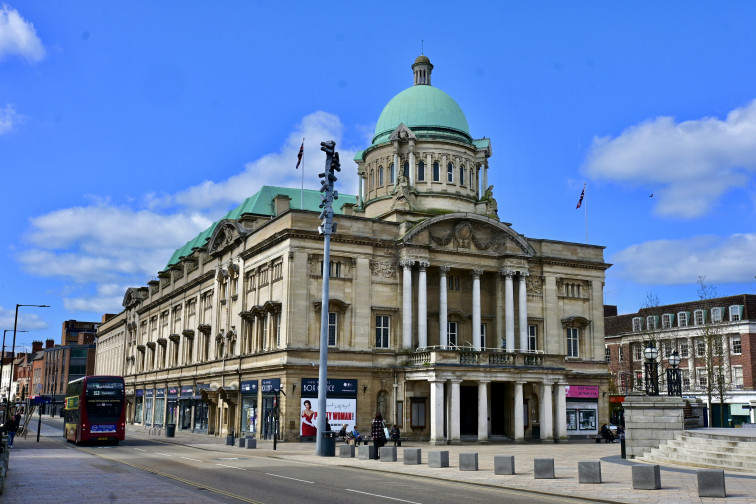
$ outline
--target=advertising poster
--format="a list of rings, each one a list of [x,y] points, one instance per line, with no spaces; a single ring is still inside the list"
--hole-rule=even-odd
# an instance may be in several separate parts
[[[357,380],[329,380],[326,405],[326,415],[333,431],[339,431],[343,425],[347,424],[347,431],[351,432],[355,425],[356,415]],[[300,436],[317,436],[317,423],[318,413],[317,409],[318,385],[318,379],[303,378],[301,388],[302,392],[300,416]]]

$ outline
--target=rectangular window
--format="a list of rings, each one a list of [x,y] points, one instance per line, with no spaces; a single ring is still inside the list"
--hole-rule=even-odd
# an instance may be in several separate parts
[[[706,373],[706,368],[696,368],[696,372],[697,384],[700,389],[705,389],[708,385],[708,377]]]
[[[459,291],[460,289],[460,282],[459,275],[449,275],[447,278],[447,290],[455,290]]]
[[[688,325],[688,313],[686,312],[679,312],[678,315],[678,327],[687,327]]]
[[[635,386],[638,390],[639,389],[643,388],[644,384],[643,383],[643,372],[641,371],[636,371],[635,374]]]
[[[528,325],[528,350],[534,353],[537,349],[537,331],[538,325]]]
[[[662,341],[661,346],[661,357],[664,358],[668,358],[671,354],[671,342],[669,341]]]
[[[742,310],[742,306],[738,305],[734,305],[729,307],[730,322],[731,321],[740,321],[741,319]]]
[[[484,322],[481,326],[480,333],[481,341],[480,345],[482,349],[486,349],[486,339],[487,327],[485,323]]]
[[[425,166],[424,164],[421,160],[418,164],[417,170],[417,180],[420,181],[424,181],[425,179]]]
[[[640,361],[642,358],[642,344],[638,343],[633,343],[632,345],[633,353],[633,360],[636,361]]]
[[[741,355],[742,351],[742,347],[741,336],[739,335],[735,335],[737,336],[732,336],[731,341],[731,350],[732,354],[737,355]]]
[[[702,310],[700,309],[694,311],[694,325],[699,326],[704,325],[705,318],[704,313],[706,313]]]
[[[341,261],[330,261],[329,274],[329,278],[341,278],[340,271]],[[323,261],[320,262],[321,266],[321,276],[323,276]]]
[[[683,391],[689,391],[690,389],[690,377],[689,370],[687,369],[682,369],[681,372],[681,387]]]
[[[679,346],[679,353],[681,358],[689,358],[689,349],[688,342],[686,341],[680,341]]]
[[[712,343],[713,353],[715,356],[719,356],[723,354],[723,341],[721,337],[716,337]]]
[[[397,427],[402,428],[403,428],[403,410],[404,402],[402,401],[397,401],[396,404],[396,422]]]
[[[647,329],[651,330],[657,328],[657,321],[656,316],[651,315],[653,316],[647,316],[646,319],[646,325]]]
[[[434,162],[433,165],[433,181],[435,182],[439,182],[440,180],[440,167],[438,162]]]
[[[426,404],[424,398],[411,398],[411,427],[418,429],[424,429],[426,425]]]
[[[696,352],[696,357],[704,357],[706,354],[706,346],[705,342],[703,338],[698,338],[695,340]]]
[[[329,312],[328,317],[328,346],[336,346],[337,342],[337,313],[333,312]]]
[[[723,309],[721,308],[716,307],[711,309],[711,318],[712,322],[721,322],[723,318]]]
[[[662,328],[667,329],[671,328],[672,327],[673,315],[671,314],[663,314],[662,317]]]
[[[448,346],[457,346],[458,325],[457,322],[447,322],[447,336]]]
[[[618,360],[619,362],[623,362],[624,358],[624,348],[621,344],[618,349]]]
[[[579,357],[579,329],[575,328],[567,328],[567,357],[571,357],[575,358]]]
[[[632,319],[632,328],[633,332],[638,332],[642,331],[642,318],[640,317],[636,317]]]
[[[376,348],[389,348],[390,324],[390,316],[384,315],[376,315]]]
[[[611,350],[609,346],[605,346],[605,359],[607,363],[610,363],[611,361]]]
[[[732,382],[733,388],[738,390],[743,389],[743,366],[732,366]]]
[[[454,182],[454,170],[453,166],[450,162],[447,167],[447,183],[451,183],[450,184]]]

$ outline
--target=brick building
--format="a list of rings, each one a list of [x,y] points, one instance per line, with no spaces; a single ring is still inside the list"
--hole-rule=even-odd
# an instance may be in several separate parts
[[[612,378],[611,391],[620,396],[634,390],[644,390],[643,350],[651,340],[659,351],[659,388],[661,395],[667,392],[666,370],[669,366],[668,358],[675,349],[681,358],[680,365],[683,397],[698,397],[707,403],[707,390],[711,376],[726,388],[724,410],[725,426],[747,422],[750,414],[752,420],[751,406],[756,406],[756,378],[753,373],[756,362],[756,295],[744,294],[661,306],[642,308],[636,313],[618,315],[609,308],[605,321],[606,341],[605,354]],[[716,391],[711,404],[714,426],[721,426],[719,395]]]

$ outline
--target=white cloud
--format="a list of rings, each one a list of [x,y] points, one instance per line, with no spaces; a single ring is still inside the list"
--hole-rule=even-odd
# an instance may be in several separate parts
[[[356,194],[357,184],[356,166],[353,160],[355,152],[340,145],[343,131],[343,126],[338,116],[320,111],[306,116],[285,141],[279,152],[268,154],[245,165],[244,171],[221,182],[207,181],[203,182],[164,200],[164,203],[174,203],[193,209],[216,209],[220,207],[226,208],[239,203],[254,193],[263,185],[272,185],[290,187],[300,187],[302,183],[302,170],[304,169],[304,184],[306,188],[318,189],[320,185],[317,174],[323,171],[325,156],[320,150],[320,142],[331,139],[337,143],[336,149],[339,153],[342,169],[337,186],[338,190],[348,194]],[[297,171],[296,167],[297,155],[303,138],[305,138],[305,154],[302,166]],[[159,199],[153,195],[152,200]]]
[[[754,278],[753,259],[756,255],[756,233],[749,234],[735,234],[727,237],[709,235],[705,235],[676,240],[657,240],[633,245],[613,255],[609,261],[615,264],[609,272],[641,284],[654,285],[671,285],[694,284],[699,276],[705,275],[708,282],[719,284],[750,282]]]
[[[650,188],[657,204],[656,212],[663,215],[691,218],[706,214],[728,190],[742,187],[752,180],[756,169],[756,99],[747,106],[731,111],[725,120],[709,117],[677,123],[670,117],[660,117],[629,128],[616,138],[595,138],[585,166],[585,171],[590,177]]]
[[[123,298],[128,285],[113,283],[108,284],[100,284],[96,286],[96,291],[95,295],[76,297],[64,297],[63,302],[65,309],[72,311],[82,311],[98,313],[117,313],[121,311]]]
[[[45,49],[32,24],[24,19],[17,10],[11,8],[4,3],[0,8],[0,60],[13,55],[19,56],[31,63],[41,61],[45,55]]]
[[[13,106],[9,104],[6,104],[5,108],[0,108],[0,136],[13,130],[15,126],[22,118],[15,110]]]
[[[18,341],[18,332],[23,330],[30,331],[42,329],[48,329],[48,324],[38,314],[33,312],[33,310],[44,310],[44,308],[24,307],[20,307],[18,314],[17,339]],[[13,329],[16,318],[16,306],[7,309],[0,305],[0,329]],[[6,348],[12,344],[12,331],[9,331],[6,336]],[[45,304],[43,299],[39,304]]]

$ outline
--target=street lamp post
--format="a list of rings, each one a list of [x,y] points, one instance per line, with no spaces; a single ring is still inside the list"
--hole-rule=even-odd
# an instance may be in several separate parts
[[[7,414],[7,409],[10,397],[10,390],[13,379],[12,370],[11,372],[8,386],[3,388],[3,372],[5,356],[5,340],[7,332],[11,331],[11,329],[4,329],[2,345],[2,352],[0,355],[0,394],[3,394],[2,400],[4,404],[2,421],[5,422],[5,418]],[[4,395],[3,390],[7,390],[7,397]],[[19,332],[29,332],[26,330],[20,330]]]
[[[51,307],[48,305],[43,305],[21,304],[16,304],[14,324],[14,328],[12,357],[11,360],[11,370],[10,374],[11,378],[13,377],[15,354],[16,337],[17,329],[18,315],[19,307],[41,307],[39,308],[47,307]]]
[[[678,367],[680,363],[681,359],[676,349],[674,350],[668,359],[668,361],[671,367],[666,370],[668,391],[667,392],[669,396],[676,396],[681,397],[682,393],[681,388],[681,372]]]
[[[644,350],[644,358],[646,359],[644,364],[645,374],[645,387],[646,395],[651,396],[659,396],[658,383],[658,364],[656,360],[658,356],[658,349],[655,348],[653,341],[649,341],[647,346]]]

